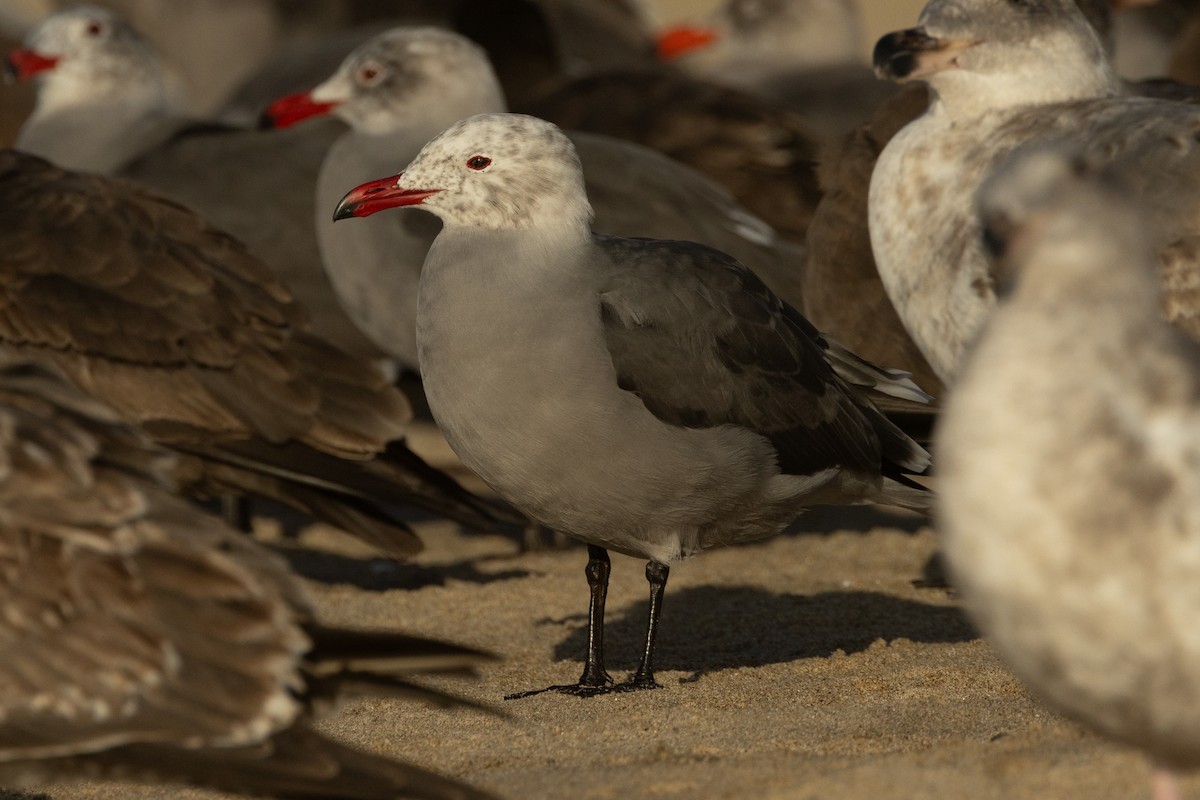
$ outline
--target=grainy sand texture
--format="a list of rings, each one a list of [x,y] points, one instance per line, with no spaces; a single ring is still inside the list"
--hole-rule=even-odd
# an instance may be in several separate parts
[[[588,699],[552,694],[505,702],[506,693],[575,680],[581,668],[586,606],[583,547],[519,555],[513,543],[496,537],[465,537],[444,524],[426,524],[421,531],[430,547],[413,566],[376,559],[339,535],[318,529],[278,546],[305,575],[328,621],[367,627],[392,625],[491,649],[505,658],[474,681],[441,684],[502,713],[450,712],[383,699],[349,704],[324,723],[325,731],[356,746],[421,763],[512,798],[778,798],[1050,798],[1096,800],[1145,797],[1149,772],[1137,753],[1105,743],[1047,711],[1032,699],[967,623],[947,589],[925,586],[936,539],[923,520],[864,509],[813,511],[792,532],[765,542],[713,551],[675,567],[668,584],[659,654],[661,690]],[[619,679],[635,666],[647,604],[642,562],[615,555],[608,613],[610,668]],[[79,782],[42,789],[53,800],[136,800],[222,797],[200,790]],[[1200,793],[1200,781],[1184,787]]]

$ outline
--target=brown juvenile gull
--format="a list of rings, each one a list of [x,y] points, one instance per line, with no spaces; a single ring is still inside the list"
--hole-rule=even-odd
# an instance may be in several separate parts
[[[178,479],[197,491],[259,495],[282,502],[363,538],[393,556],[408,556],[421,548],[415,535],[379,503],[413,505],[476,527],[487,526],[480,501],[409,451],[402,442],[412,409],[375,366],[341,352],[305,331],[301,313],[281,284],[234,239],[211,227],[197,214],[133,184],[60,169],[39,158],[8,149],[0,153],[0,351],[54,364],[82,390],[106,403],[166,445],[186,454]]]
[[[953,579],[976,621],[1021,678],[1051,705],[1111,738],[1143,749],[1160,767],[1200,767],[1200,638],[1195,615],[1200,598],[1200,352],[1194,340],[1162,319],[1155,223],[1140,213],[1133,187],[1100,174],[1068,152],[1035,148],[1008,161],[981,191],[980,210],[987,241],[1001,254],[995,273],[999,304],[985,324],[947,401],[937,436],[939,467],[938,522]],[[1159,780],[1157,798],[1177,797]]]
[[[204,214],[212,223],[240,238],[287,284],[308,311],[314,332],[342,348],[371,359],[383,356],[359,331],[337,304],[321,264],[314,231],[312,190],[324,155],[343,127],[335,122],[284,132],[244,130],[195,121],[170,101],[164,64],[148,40],[115,13],[87,5],[51,16],[30,34],[25,48],[9,54],[9,68],[19,77],[32,80],[38,88],[36,109],[23,126],[16,146],[67,167],[130,177],[152,186]]]
[[[329,277],[349,315],[377,345],[410,367],[417,367],[415,329],[417,285],[425,255],[438,229],[437,220],[426,214],[387,216],[351,226],[334,226],[327,214],[350,186],[391,172],[414,157],[427,141],[455,122],[475,114],[505,110],[505,98],[485,51],[457,33],[429,27],[399,27],[374,38],[352,53],[334,75],[313,90],[280,99],[266,113],[281,127],[326,114],[336,115],[352,127],[332,147],[322,166],[317,188],[317,233]],[[699,174],[648,149],[609,137],[572,133],[584,165],[585,177],[601,228],[618,234],[696,240],[730,252],[756,270],[773,290],[798,303],[803,252],[735,202],[728,193]]]
[[[877,69],[900,80],[925,79],[932,91],[929,111],[898,133],[883,151],[873,174],[870,192],[870,234],[880,276],[905,326],[944,383],[951,383],[963,350],[994,305],[995,295],[971,198],[987,174],[1016,147],[1031,140],[1066,140],[1132,174],[1132,186],[1154,213],[1154,235],[1162,264],[1167,317],[1197,334],[1200,308],[1194,299],[1197,151],[1195,132],[1200,123],[1200,109],[1187,104],[1125,96],[1096,35],[1071,0],[1032,0],[1018,4],[1000,0],[933,0],[921,14],[921,27],[884,36],[876,48]]]
[[[311,726],[312,717],[343,695],[412,697],[454,704],[455,700],[412,683],[410,676],[423,672],[467,670],[488,657],[479,651],[393,632],[327,628],[317,621],[303,588],[281,559],[176,497],[170,483],[172,457],[117,414],[35,362],[7,361],[0,363],[0,605],[0,782],[25,785],[83,774],[147,780],[184,781],[262,796],[332,800],[390,800],[397,797],[484,799],[488,794],[408,764],[358,751],[324,737]]]
[[[863,29],[856,3],[845,0],[725,0],[704,24],[675,26],[660,33],[657,46],[660,57],[696,77],[745,90],[803,114],[811,130],[825,140],[841,135],[866,121],[877,106],[892,93],[893,88],[875,79],[865,61]]]
[[[367,183],[350,192],[336,210],[337,219],[369,215],[387,208],[422,204],[444,221],[421,274],[417,326],[421,371],[433,415],[458,456],[506,499],[537,521],[588,542],[591,597],[587,660],[579,683],[555,689],[583,695],[655,687],[651,657],[669,563],[707,548],[776,534],[808,505],[880,502],[925,509],[929,495],[903,474],[925,470],[929,455],[892,425],[833,370],[828,344],[802,316],[771,293],[751,271],[721,251],[689,242],[623,238],[591,233],[592,215],[574,145],[556,126],[533,117],[491,113],[461,121],[426,145],[402,175]],[[603,613],[611,550],[646,559],[652,602],[641,667],[629,681],[614,687],[603,663]]]

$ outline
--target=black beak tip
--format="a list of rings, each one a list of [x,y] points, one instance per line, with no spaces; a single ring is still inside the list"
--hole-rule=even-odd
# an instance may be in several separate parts
[[[5,83],[12,84],[17,82],[20,75],[18,67],[9,59],[5,57],[3,65],[3,74]]]
[[[873,63],[876,75],[880,78],[902,80],[910,76],[917,66],[917,54],[937,48],[938,39],[926,35],[923,29],[917,28],[890,33],[879,39],[873,51]]]
[[[333,219],[334,222],[353,217],[358,206],[357,202],[348,202],[344,199],[337,207],[334,212]]]
[[[267,111],[263,111],[259,116],[257,123],[257,128],[260,130],[274,130],[276,127],[275,119]]]

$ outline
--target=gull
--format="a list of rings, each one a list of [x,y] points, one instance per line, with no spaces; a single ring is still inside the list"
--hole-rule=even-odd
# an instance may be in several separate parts
[[[333,76],[312,90],[279,99],[266,112],[278,127],[333,113],[352,128],[333,145],[322,166],[317,186],[317,234],[328,275],[349,315],[379,347],[413,369],[418,365],[415,327],[417,286],[425,254],[439,227],[435,219],[425,214],[370,220],[353,227],[332,225],[327,212],[343,195],[347,186],[389,173],[412,158],[429,139],[453,123],[479,113],[504,111],[506,100],[485,52],[458,33],[429,27],[401,27],[380,35],[351,54]],[[604,136],[572,134],[580,153],[600,227],[615,233],[701,241],[731,253],[755,269],[775,292],[798,303],[803,249],[781,239],[769,226],[737,204],[726,191],[691,170],[645,148]]]
[[[1020,678],[1053,707],[1115,740],[1140,748],[1165,770],[1200,767],[1200,634],[1195,627],[1200,557],[1200,350],[1192,338],[1163,320],[1155,222],[1140,206],[1134,186],[1070,149],[1035,147],[1012,156],[983,187],[979,202],[985,240],[1000,257],[994,268],[998,303],[969,352],[945,406],[936,441],[940,472],[937,521],[952,577],[973,617]],[[1156,799],[1179,798],[1167,772],[1156,776]]]
[[[313,717],[345,695],[395,696],[454,704],[461,702],[413,683],[410,675],[467,670],[491,657],[468,648],[390,631],[360,631],[321,625],[301,584],[282,559],[181,500],[172,490],[172,456],[102,403],[79,392],[59,374],[35,362],[4,357],[0,362],[0,632],[5,654],[0,667],[0,775],[6,786],[59,780],[76,775],[189,782],[259,796],[356,800],[404,796],[456,800],[488,800],[489,794],[411,765],[349,748],[315,731]]]
[[[162,59],[147,39],[116,13],[96,7],[82,6],[49,17],[28,36],[25,47],[9,54],[9,69],[21,78],[36,83],[36,107],[21,129],[16,146],[68,168],[134,178],[201,212],[208,220],[242,240],[278,275],[308,310],[316,334],[357,355],[379,359],[383,354],[360,333],[337,304],[321,264],[312,221],[314,211],[312,191],[320,165],[330,145],[342,133],[340,124],[316,125],[302,131],[266,132],[197,123],[172,99]]]
[[[398,558],[420,550],[418,537],[380,503],[413,505],[481,529],[490,527],[482,502],[409,451],[402,440],[412,413],[407,401],[372,364],[343,353],[305,330],[302,314],[285,288],[235,240],[210,226],[196,214],[140,186],[99,176],[63,170],[33,155],[0,150],[0,276],[0,352],[50,363],[83,390],[182,455],[178,479],[190,490],[203,495],[253,494],[287,504],[358,536]]]
[[[1179,325],[1200,334],[1192,291],[1196,266],[1189,241],[1195,234],[1196,127],[1200,124],[1200,109],[1186,104],[1129,96],[1114,73],[1098,37],[1071,0],[1043,0],[1019,4],[998,0],[934,0],[921,12],[920,27],[887,35],[875,47],[878,70],[899,80],[924,80],[932,91],[929,110],[897,134],[883,150],[872,176],[869,199],[869,231],[880,276],[905,326],[943,383],[952,384],[962,352],[994,305],[995,295],[971,198],[989,172],[1019,145],[1031,141],[1066,140],[1134,175],[1133,188],[1155,212],[1155,241],[1162,261],[1166,314]]]
[[[656,687],[652,654],[669,564],[707,548],[775,535],[808,505],[884,502],[920,509],[928,506],[928,493],[903,474],[925,470],[930,458],[840,378],[831,363],[832,347],[800,314],[774,296],[750,270],[720,251],[694,243],[595,235],[578,156],[570,139],[551,123],[523,115],[489,113],[458,122],[425,146],[403,174],[370,182],[347,193],[334,217],[363,217],[392,207],[420,205],[442,218],[443,227],[427,256],[419,287],[417,330],[421,371],[433,416],[458,456],[502,496],[536,521],[585,541],[590,549],[586,573],[591,591],[587,658],[579,683],[553,689],[581,695]],[[642,664],[628,682],[614,686],[603,664],[603,616],[611,550],[646,560],[652,600]]]

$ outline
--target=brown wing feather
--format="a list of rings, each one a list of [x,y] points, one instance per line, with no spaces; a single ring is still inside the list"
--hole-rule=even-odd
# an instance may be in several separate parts
[[[406,402],[371,365],[343,354],[303,334],[303,316],[284,287],[234,239],[214,229],[189,210],[135,185],[62,170],[31,156],[9,151],[0,154],[0,244],[5,252],[0,280],[0,344],[10,351],[31,353],[55,363],[79,386],[138,423],[174,422],[203,431],[207,441],[255,436],[277,443],[293,438],[327,452],[361,458],[382,450],[386,442],[401,435],[410,413]]]

